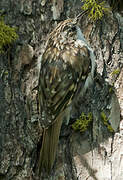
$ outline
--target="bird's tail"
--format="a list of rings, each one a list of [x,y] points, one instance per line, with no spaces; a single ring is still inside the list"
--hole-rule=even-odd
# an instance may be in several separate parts
[[[61,127],[62,123],[62,118],[63,118],[60,114],[56,119],[54,123],[46,129],[45,129],[43,133],[42,144],[40,154],[38,167],[39,175],[41,175],[41,173],[45,171],[48,175],[49,174],[53,166],[55,160],[56,152],[58,144],[60,132]]]

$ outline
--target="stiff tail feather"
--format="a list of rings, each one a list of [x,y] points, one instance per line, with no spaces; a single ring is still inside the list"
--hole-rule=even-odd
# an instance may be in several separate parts
[[[39,173],[37,174],[41,175],[42,172],[46,172],[48,174],[50,173],[53,166],[55,160],[56,152],[58,144],[60,132],[61,127],[62,123],[62,119],[63,119],[62,115],[59,115],[53,124],[48,128],[44,130],[43,135],[42,145],[40,153],[38,169]]]

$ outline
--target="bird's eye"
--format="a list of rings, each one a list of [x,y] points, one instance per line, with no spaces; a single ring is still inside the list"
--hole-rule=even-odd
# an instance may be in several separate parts
[[[76,26],[72,26],[71,29],[72,31],[76,31]]]
[[[76,26],[72,24],[68,23],[70,24],[66,24],[68,25],[64,27],[63,30],[64,31],[76,31]]]
[[[63,29],[63,31],[68,31],[69,27],[67,26],[66,25]]]

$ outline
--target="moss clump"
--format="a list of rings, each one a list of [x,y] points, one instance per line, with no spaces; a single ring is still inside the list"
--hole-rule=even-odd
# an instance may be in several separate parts
[[[0,17],[0,53],[3,53],[4,51],[4,47],[7,45],[9,45],[13,43],[18,37],[17,32],[16,34],[16,29],[9,26],[4,23],[3,17]]]
[[[108,119],[105,113],[103,112],[101,112],[101,118],[104,124],[110,132],[114,132],[114,131],[110,124],[109,123]]]
[[[120,73],[120,69],[118,69],[114,70],[111,74],[112,76],[117,75]]]
[[[93,118],[92,113],[88,113],[88,115],[85,115],[82,111],[82,113],[79,118],[80,119],[78,119],[72,124],[72,128],[76,131],[78,131],[82,132],[86,131],[89,125]]]
[[[113,88],[111,86],[109,89],[109,93],[112,93],[113,92]]]
[[[88,15],[90,19],[93,19],[91,20],[95,21],[102,18],[105,13],[109,12],[110,9],[106,7],[106,5],[105,1],[100,2],[99,0],[82,0],[83,3],[84,1],[84,5],[82,7],[83,10],[89,10],[89,15]]]

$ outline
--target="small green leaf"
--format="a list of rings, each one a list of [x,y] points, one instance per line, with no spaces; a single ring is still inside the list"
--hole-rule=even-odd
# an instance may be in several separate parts
[[[89,126],[91,121],[92,121],[93,117],[92,118],[92,113],[88,113],[88,115],[86,115],[83,113],[82,113],[79,118],[80,119],[78,119],[72,124],[72,128],[76,131],[83,132],[87,130],[88,126]]]
[[[109,8],[106,7],[106,5],[105,1],[101,2],[98,1],[100,0],[82,0],[83,3],[84,1],[84,5],[82,7],[83,10],[89,10],[89,15],[88,13],[89,18],[95,21],[102,18],[103,17],[105,13],[109,12]]]

